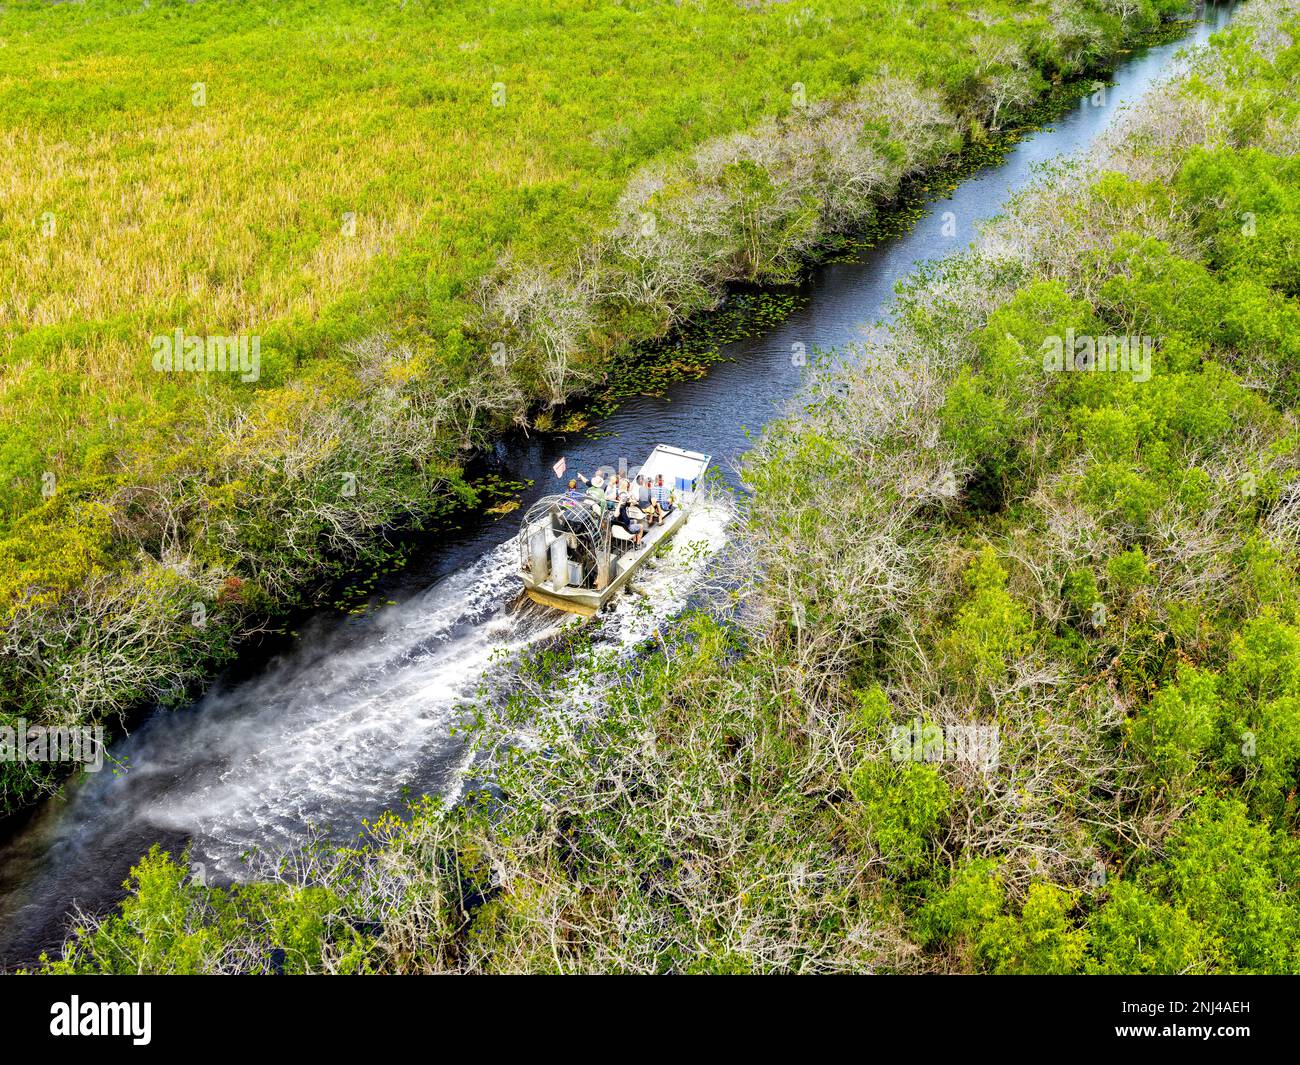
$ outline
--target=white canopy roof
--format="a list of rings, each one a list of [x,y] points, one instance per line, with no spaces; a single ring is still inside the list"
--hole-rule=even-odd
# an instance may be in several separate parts
[[[681,482],[686,482],[685,490],[692,491],[697,487],[711,460],[711,456],[660,444],[655,448],[639,472],[652,480],[662,473],[665,483],[678,488]]]

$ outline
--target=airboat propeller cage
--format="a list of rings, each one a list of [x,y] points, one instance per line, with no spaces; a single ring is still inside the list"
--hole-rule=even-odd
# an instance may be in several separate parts
[[[639,546],[631,534],[613,522],[613,509],[584,494],[580,499],[567,494],[547,495],[531,506],[525,515],[519,535],[520,570],[526,592],[535,602],[586,615],[594,615],[626,583],[637,568],[675,535],[685,522],[712,458],[708,455],[659,444],[636,472],[652,487],[659,476],[673,494],[674,507],[664,520],[646,531]]]

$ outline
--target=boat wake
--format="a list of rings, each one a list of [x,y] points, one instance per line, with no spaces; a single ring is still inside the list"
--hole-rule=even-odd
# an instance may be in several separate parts
[[[545,645],[582,620],[521,601],[516,541],[511,539],[407,601],[344,622],[325,617],[304,631],[296,646],[248,680],[214,686],[200,701],[177,711],[159,711],[110,751],[115,768],[83,777],[65,800],[48,803],[29,828],[0,846],[0,957],[30,962],[41,949],[56,950],[67,933],[66,912],[79,899],[115,899],[129,869],[156,842],[176,853],[188,843],[192,871],[211,884],[253,877],[262,862],[312,842],[352,842],[367,822],[424,794],[455,802],[470,775],[483,776],[469,744],[454,730],[467,704],[509,692],[521,654]],[[697,593],[726,537],[733,511],[728,496],[701,498],[675,542],[638,573],[638,592],[625,592],[589,623],[590,655],[599,663],[632,654]],[[583,671],[597,680],[567,687],[564,697],[586,714],[600,704],[601,669]]]
[[[330,635],[305,633],[300,648],[255,679],[227,690],[214,690],[184,715],[184,733],[148,745],[154,762],[131,766],[122,782],[141,777],[172,779],[136,808],[146,823],[192,837],[195,860],[225,878],[238,878],[248,852],[277,853],[314,836],[343,839],[409,795],[432,794],[455,800],[471,766],[466,746],[453,732],[464,705],[493,685],[494,666],[555,638],[578,618],[530,605],[518,609],[517,546],[513,538],[409,602],[376,612],[361,623]],[[685,607],[715,553],[723,546],[732,509],[725,500],[703,499],[671,547],[644,569],[636,593],[623,594],[595,621],[594,646],[624,655],[653,634],[662,622]]]

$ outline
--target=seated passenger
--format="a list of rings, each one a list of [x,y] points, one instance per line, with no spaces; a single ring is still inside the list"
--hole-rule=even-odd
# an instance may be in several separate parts
[[[629,496],[626,511],[630,523],[629,528],[637,533],[637,544],[639,545],[645,531],[650,525],[648,516],[640,507],[634,497]]]
[[[656,475],[656,481],[651,490],[651,496],[661,515],[665,517],[674,510],[673,492],[664,482],[663,474]]]
[[[650,525],[661,524],[666,516],[655,493],[654,485],[647,478],[647,487],[650,501],[643,507]]]
[[[566,500],[580,503],[586,498],[586,492],[578,487],[576,479],[570,479],[564,496]]]
[[[615,512],[612,521],[626,530],[633,538],[634,547],[639,547],[644,533],[644,527],[643,523],[634,519],[631,513],[628,495],[623,495],[617,500]]]

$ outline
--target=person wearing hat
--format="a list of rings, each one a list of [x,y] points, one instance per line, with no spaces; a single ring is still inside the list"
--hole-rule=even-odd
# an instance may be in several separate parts
[[[591,507],[597,517],[602,516],[609,505],[608,497],[605,488],[604,478],[597,472],[588,483],[589,485],[585,493],[585,500]]]

